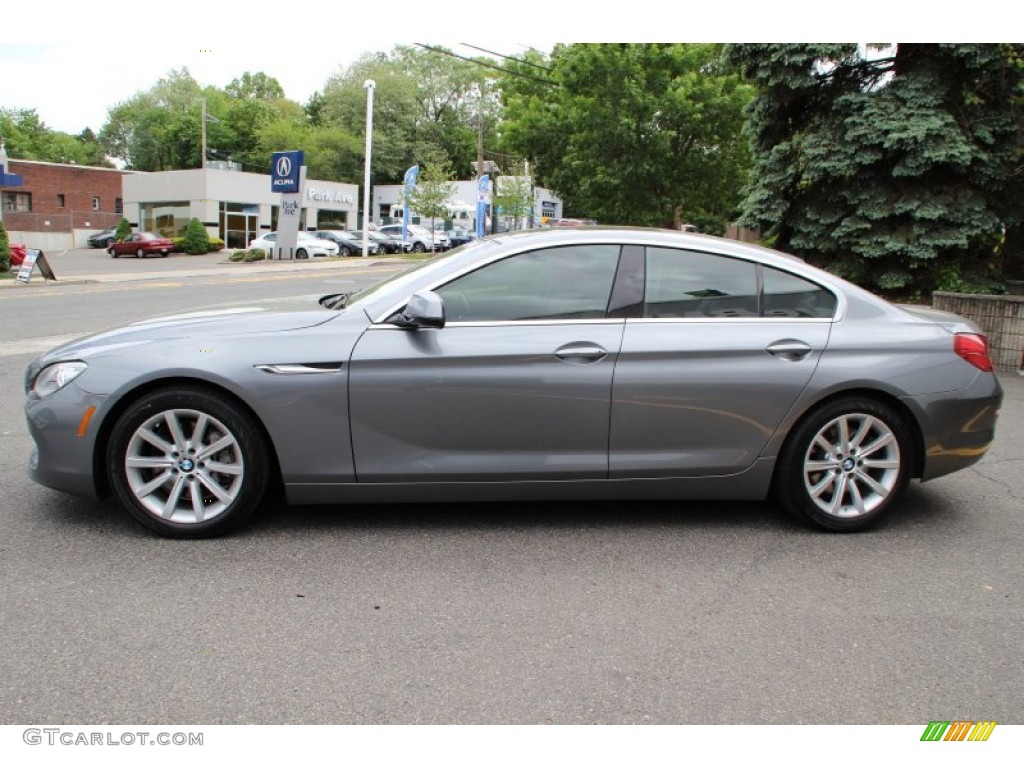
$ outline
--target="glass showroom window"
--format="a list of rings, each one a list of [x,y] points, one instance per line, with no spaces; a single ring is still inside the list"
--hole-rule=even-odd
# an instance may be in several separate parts
[[[186,201],[140,204],[141,230],[160,234],[165,237],[183,236],[190,219],[190,204]]]

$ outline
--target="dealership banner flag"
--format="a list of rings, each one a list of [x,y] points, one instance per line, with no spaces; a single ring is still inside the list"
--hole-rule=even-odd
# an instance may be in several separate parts
[[[402,237],[403,241],[407,240],[410,221],[410,215],[409,196],[413,188],[416,186],[420,169],[418,165],[414,165],[407,170],[404,176],[403,222],[402,223]]]

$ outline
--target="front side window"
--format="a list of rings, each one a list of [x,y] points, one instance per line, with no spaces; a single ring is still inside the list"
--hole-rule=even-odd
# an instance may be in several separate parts
[[[618,263],[620,245],[581,245],[546,249],[519,254],[487,265],[438,288],[437,292],[444,300],[446,316],[449,322],[460,322],[600,319],[605,317]]]
[[[675,249],[649,247],[646,258],[646,283],[644,301],[644,318],[751,317],[758,317],[758,293],[756,265],[745,261],[711,254]]]

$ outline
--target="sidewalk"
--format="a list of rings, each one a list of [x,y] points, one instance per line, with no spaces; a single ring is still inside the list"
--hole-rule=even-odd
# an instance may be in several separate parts
[[[403,265],[412,263],[408,259],[380,256],[323,259],[262,261],[249,263],[228,261],[229,250],[199,256],[172,254],[166,258],[152,257],[146,260],[153,264],[144,266],[139,259],[129,258],[111,259],[104,251],[77,250],[51,255],[47,253],[47,260],[57,279],[53,281],[44,280],[37,267],[28,283],[12,279],[0,279],[0,289],[50,286],[54,287],[99,283],[141,281],[216,276],[247,276],[259,274],[361,268],[368,268],[383,265]],[[12,267],[12,274],[16,277],[18,268]]]

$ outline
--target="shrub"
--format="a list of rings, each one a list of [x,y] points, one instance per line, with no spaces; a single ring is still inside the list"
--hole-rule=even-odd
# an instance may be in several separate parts
[[[247,250],[235,250],[229,257],[229,261],[234,262],[252,262],[266,259],[266,253],[260,249],[249,249]]]
[[[182,245],[184,252],[194,255],[209,253],[210,247],[210,240],[205,228],[197,217],[193,217],[188,224],[183,240]]]
[[[0,272],[6,272],[10,270],[10,258],[9,239],[7,231],[2,221],[0,221]]]
[[[130,223],[126,218],[122,218],[118,224],[114,234],[114,238],[116,242],[122,242],[128,238],[131,234],[131,227]]]

